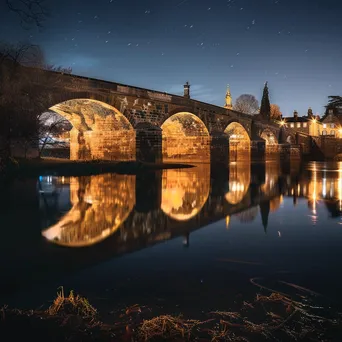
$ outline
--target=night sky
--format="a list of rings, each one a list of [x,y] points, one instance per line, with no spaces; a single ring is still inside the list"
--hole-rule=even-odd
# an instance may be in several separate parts
[[[46,0],[50,15],[41,31],[35,28],[28,30],[21,28],[19,19],[15,14],[9,13],[2,0],[0,7],[0,39],[7,42],[28,41],[41,45],[48,63],[72,68],[76,74],[182,95],[183,85],[187,80],[192,84],[191,96],[199,100],[223,106],[226,87],[230,83],[233,99],[244,93],[254,94],[260,102],[264,81],[269,81],[271,103],[277,103],[285,116],[291,115],[294,109],[298,110],[300,115],[306,114],[309,105],[317,113],[322,114],[329,95],[342,95],[342,1],[336,0],[157,0]]]

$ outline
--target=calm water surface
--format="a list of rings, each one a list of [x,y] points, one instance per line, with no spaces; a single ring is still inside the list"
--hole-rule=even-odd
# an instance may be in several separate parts
[[[342,163],[314,163],[286,166],[271,162],[265,165],[231,164],[228,172],[213,172],[207,164],[192,169],[168,170],[136,176],[111,174],[82,177],[64,177],[50,176],[19,180],[3,189],[0,213],[1,240],[0,244],[1,302],[13,306],[34,308],[52,300],[59,285],[87,296],[94,305],[104,312],[109,312],[116,307],[135,304],[152,305],[163,311],[171,313],[181,312],[191,314],[202,311],[227,309],[237,296],[248,296],[258,291],[249,280],[258,276],[264,284],[275,284],[279,280],[296,284],[324,295],[334,303],[342,304],[341,288],[342,242]]]

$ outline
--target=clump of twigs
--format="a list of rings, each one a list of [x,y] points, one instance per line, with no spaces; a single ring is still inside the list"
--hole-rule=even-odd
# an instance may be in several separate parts
[[[244,301],[240,312],[227,312],[217,311],[209,313],[220,316],[220,321],[209,331],[212,342],[225,341],[255,341],[255,337],[258,341],[271,339],[276,340],[301,340],[304,338],[319,337],[321,341],[326,341],[325,337],[327,329],[334,329],[335,331],[341,327],[341,321],[331,309],[313,304],[310,297],[299,294],[299,299],[294,296],[283,292],[279,292],[257,283],[255,278],[250,282],[261,289],[270,293],[266,295],[257,294],[252,304]],[[311,295],[317,296],[317,293],[294,284],[282,282],[281,283]]]
[[[144,320],[142,324],[139,328],[139,335],[146,341],[154,339],[172,339],[179,338],[186,339],[190,340],[194,332],[195,328],[204,323],[200,321],[196,320],[185,320],[180,316],[176,317],[168,315],[162,315],[148,320]]]
[[[50,315],[60,315],[58,316],[76,315],[81,317],[84,319],[95,319],[97,316],[97,310],[91,305],[87,299],[79,295],[75,295],[73,291],[70,291],[69,295],[65,297],[63,287],[61,287],[59,292],[57,292],[57,296],[53,302],[53,304],[48,308],[47,313]]]

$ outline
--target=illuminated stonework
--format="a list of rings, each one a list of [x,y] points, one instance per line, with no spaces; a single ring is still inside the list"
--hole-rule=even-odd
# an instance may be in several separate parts
[[[268,129],[265,129],[262,133],[260,137],[265,140],[266,148],[266,160],[269,159],[274,159],[277,157],[279,157],[279,148],[278,141],[276,137],[272,131]]]
[[[71,247],[79,247],[90,246],[103,240],[115,232],[126,219],[132,210],[135,204],[135,176],[110,174],[87,177],[71,177],[70,182],[70,200],[72,204],[71,210],[54,225],[44,230],[42,234],[46,239],[59,245]]]
[[[162,129],[162,147],[163,161],[199,162],[210,162],[210,139],[208,130],[202,121],[196,116],[187,112],[181,112],[172,116],[165,121],[161,127]]]
[[[251,179],[251,175],[250,164],[240,163],[231,163],[229,167],[229,190],[225,196],[226,199],[229,204],[235,205],[241,202],[245,196],[249,188],[250,183]]]
[[[113,107],[102,102],[89,99],[74,99],[52,106],[50,110],[55,111],[70,121],[73,127],[70,133],[70,159],[75,160],[104,159],[102,160],[135,160],[136,151],[135,146],[135,131],[130,123],[125,116]]]
[[[231,122],[226,128],[224,132],[229,136],[229,159],[231,162],[238,161],[246,161],[246,162],[250,160],[250,139],[248,134],[245,128],[240,124],[236,122]]]
[[[261,185],[261,190],[264,194],[268,195],[272,195],[272,192],[276,191],[275,190],[275,185],[277,184],[279,177],[281,173],[280,163],[276,162],[269,162],[265,164],[265,183]]]
[[[181,221],[189,220],[194,217],[199,213],[206,202],[209,195],[210,185],[210,166],[205,164],[194,168],[171,170],[173,169],[164,170],[162,176],[162,198],[161,209],[166,215],[176,220]]]

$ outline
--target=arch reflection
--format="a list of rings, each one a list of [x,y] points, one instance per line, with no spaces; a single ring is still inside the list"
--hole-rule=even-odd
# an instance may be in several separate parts
[[[251,173],[250,164],[246,163],[231,163],[229,166],[229,190],[226,194],[225,197],[228,203],[235,205],[242,201],[247,192],[248,191],[251,179]]]
[[[56,244],[71,247],[79,247],[90,246],[103,240],[115,232],[126,219],[132,210],[135,204],[135,176],[110,174],[85,177],[70,177],[70,199],[72,206],[71,210],[66,214],[54,225],[44,230],[42,234],[46,239]]]
[[[166,215],[178,221],[184,221],[189,220],[198,214],[208,199],[210,187],[210,165],[205,164],[197,167],[187,169],[167,170],[163,170],[162,177],[162,194],[161,209]]]

